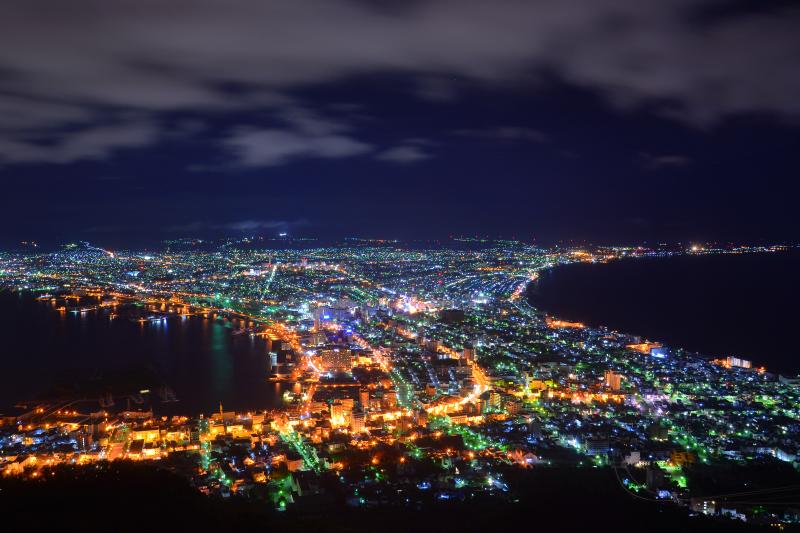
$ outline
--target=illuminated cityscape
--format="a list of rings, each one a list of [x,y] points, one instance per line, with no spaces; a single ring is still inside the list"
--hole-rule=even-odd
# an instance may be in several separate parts
[[[621,488],[638,498],[661,501],[699,513],[767,523],[792,523],[798,519],[789,505],[760,510],[750,495],[698,496],[684,472],[698,465],[743,464],[768,460],[799,465],[800,381],[735,357],[716,360],[620,332],[557,319],[532,308],[525,297],[529,284],[545,270],[564,264],[686,254],[778,253],[786,247],[651,249],[642,247],[540,248],[513,241],[455,241],[448,247],[410,249],[399,244],[352,241],[334,247],[259,249],[247,238],[216,243],[189,240],[166,243],[164,252],[109,251],[83,242],[70,244],[53,253],[4,253],[0,258],[0,280],[7,289],[30,294],[51,312],[139,323],[141,328],[161,328],[191,318],[224,323],[232,334],[266,339],[263,380],[288,384],[279,406],[249,412],[217,411],[164,416],[158,410],[176,399],[164,390],[108,388],[98,400],[85,392],[19,405],[18,414],[3,414],[0,436],[1,475],[36,479],[61,464],[84,465],[121,459],[155,462],[190,479],[195,489],[209,495],[259,497],[279,511],[325,492],[320,481],[333,477],[348,506],[409,505],[431,500],[467,501],[479,495],[514,501],[515,488],[503,475],[508,469],[611,468]]]
[[[800,68],[800,3],[780,0],[3,0],[0,12],[0,525],[2,531],[138,532],[423,533],[800,531],[800,345],[797,340],[800,293]]]

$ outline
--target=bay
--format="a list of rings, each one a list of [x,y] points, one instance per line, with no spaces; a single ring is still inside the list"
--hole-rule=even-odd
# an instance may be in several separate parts
[[[792,250],[784,252],[711,255],[687,255],[658,258],[625,259],[608,263],[572,264],[546,271],[528,289],[528,299],[532,305],[558,317],[597,326],[601,325],[710,356],[733,355],[750,359],[772,371],[796,374],[800,371],[800,345],[798,341],[800,252]]]

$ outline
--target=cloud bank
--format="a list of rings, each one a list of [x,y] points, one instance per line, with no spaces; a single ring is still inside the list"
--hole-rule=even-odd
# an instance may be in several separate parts
[[[72,0],[8,0],[0,18],[0,163],[63,162],[106,157],[114,150],[139,146],[159,138],[154,129],[163,113],[181,111],[201,113],[279,109],[294,105],[289,96],[296,89],[334,83],[352,76],[377,73],[401,74],[417,80],[418,97],[439,102],[455,97],[458,88],[447,80],[503,87],[546,71],[570,84],[595,90],[612,105],[625,109],[640,106],[692,124],[706,125],[739,113],[768,113],[782,118],[800,115],[800,69],[795,68],[800,52],[800,8],[780,3],[770,11],[718,10],[719,0],[493,0],[427,0],[398,5],[354,0],[272,0],[258,3],[247,0]],[[296,117],[293,127],[258,131],[239,128],[224,140],[245,165],[276,165],[304,157],[346,157],[369,152],[373,147],[346,132],[298,125],[304,117]]]

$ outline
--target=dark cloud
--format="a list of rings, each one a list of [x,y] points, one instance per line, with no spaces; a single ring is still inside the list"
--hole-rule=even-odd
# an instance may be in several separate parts
[[[11,95],[0,95],[0,135],[9,132],[15,132],[19,133],[34,132],[57,125],[63,125],[86,122],[97,118],[90,108],[78,105],[44,101]]]
[[[457,95],[457,90],[453,81],[445,78],[437,77],[423,77],[416,81],[416,95],[422,99],[436,103],[443,102],[448,102],[454,100]]]
[[[394,163],[405,164],[409,164],[428,159],[432,156],[417,145],[409,144],[403,145],[392,147],[377,154],[375,158],[379,160]]]
[[[383,3],[343,0],[254,2],[247,0],[116,0],[112,2],[96,0],[10,0],[4,3],[0,26],[0,107],[5,124],[0,125],[0,153],[7,164],[40,161],[66,162],[107,156],[114,149],[139,146],[157,139],[152,127],[163,112],[215,113],[230,111],[296,110],[291,94],[300,88],[320,86],[358,75],[378,73],[408,74],[418,81],[418,95],[438,101],[451,98],[457,88],[445,80],[504,86],[538,71],[548,71],[569,84],[593,89],[619,108],[646,106],[660,114],[703,126],[734,114],[756,112],[785,117],[800,114],[800,69],[795,68],[800,52],[800,9],[781,3],[771,11],[730,12],[728,16],[696,16],[700,10],[719,5],[718,0],[496,0],[429,0],[392,10]],[[291,129],[237,130],[223,145],[236,151],[244,164],[274,165],[302,157],[343,157],[369,151],[371,144],[300,113]],[[50,155],[31,140],[31,135],[65,135],[77,127],[80,140],[57,139]],[[110,128],[97,136],[96,128]]]
[[[305,226],[309,223],[303,219],[304,220],[287,221],[265,220],[246,220],[219,225],[214,226],[219,229],[227,229],[239,231],[252,231],[259,230],[282,229],[287,229],[290,227],[298,227]]]
[[[299,219],[290,221],[286,220],[261,220],[250,219],[237,221],[221,223],[217,223],[206,221],[197,221],[168,227],[165,231],[173,233],[192,233],[212,231],[256,232],[266,230],[287,231],[291,228],[298,228],[307,226],[310,223],[305,219]]]
[[[349,133],[351,127],[344,122],[325,118],[305,108],[293,106],[281,111],[278,115],[279,127],[266,129],[247,127],[238,128],[227,137],[224,144],[234,156],[237,164],[251,167],[280,165],[296,159],[309,158],[340,159],[364,154],[373,150],[372,146],[353,137]]]
[[[689,166],[691,163],[691,159],[687,156],[679,154],[669,154],[655,155],[647,153],[640,154],[640,159],[644,168],[648,170],[658,170],[668,168],[683,168]]]
[[[107,158],[116,150],[127,148],[136,148],[152,143],[158,136],[158,129],[153,123],[146,121],[137,121],[129,123],[98,126],[90,126],[80,130],[66,134],[50,135],[44,141],[22,137],[14,138],[0,138],[0,164],[39,163],[53,163],[57,164],[70,163],[83,160],[93,160]]]
[[[345,135],[331,134],[317,135],[296,131],[269,129],[242,128],[232,133],[224,143],[236,157],[237,164],[253,167],[280,165],[295,159],[306,158],[325,158],[330,159],[345,158],[363,154],[373,150],[370,145]]]
[[[503,141],[516,141],[538,143],[546,142],[549,138],[544,132],[532,128],[512,126],[503,126],[485,129],[465,129],[455,130],[453,134],[480,139]]]

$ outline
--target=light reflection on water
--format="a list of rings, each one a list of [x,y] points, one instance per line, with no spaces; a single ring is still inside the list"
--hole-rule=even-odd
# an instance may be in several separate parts
[[[19,401],[35,398],[55,382],[69,381],[72,376],[83,378],[96,374],[133,369],[151,368],[173,390],[180,401],[156,407],[161,412],[193,414],[215,412],[222,401],[225,410],[256,410],[280,406],[284,386],[267,381],[268,347],[265,339],[244,334],[232,335],[232,322],[217,318],[171,316],[166,321],[146,322],[131,321],[123,316],[110,319],[111,309],[75,313],[56,310],[56,305],[50,301],[36,301],[31,294],[17,294],[0,291],[0,360],[4,370],[0,375],[0,413]]]

